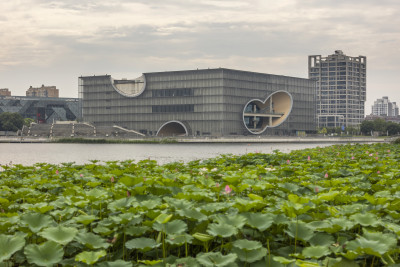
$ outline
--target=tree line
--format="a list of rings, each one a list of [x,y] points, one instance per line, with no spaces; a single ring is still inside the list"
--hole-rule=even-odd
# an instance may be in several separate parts
[[[11,131],[15,132],[22,129],[22,128],[24,124],[28,126],[33,120],[29,118],[24,119],[21,114],[18,113],[4,112],[0,114],[0,131]]]
[[[371,135],[372,132],[378,132],[382,135],[391,135],[391,136],[400,134],[400,124],[398,123],[393,122],[389,121],[385,121],[384,119],[377,119],[373,120],[364,120],[360,125],[360,132],[365,135]]]

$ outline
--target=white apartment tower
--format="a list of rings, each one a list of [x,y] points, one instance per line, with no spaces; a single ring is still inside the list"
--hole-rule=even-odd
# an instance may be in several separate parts
[[[324,57],[320,55],[312,55],[308,57],[308,64],[309,78],[316,81],[316,89],[317,117],[318,127],[353,127],[359,125],[364,118],[364,113],[366,97],[366,56],[353,57],[345,55],[341,50],[336,50],[334,54]]]
[[[377,99],[372,107],[372,115],[381,116],[398,116],[399,114],[399,109],[396,104],[396,102],[390,102],[387,96],[383,96],[381,99]]]

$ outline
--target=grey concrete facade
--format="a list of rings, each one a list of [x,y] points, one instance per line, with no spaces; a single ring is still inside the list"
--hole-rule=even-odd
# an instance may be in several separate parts
[[[135,130],[150,136],[177,135],[200,136],[218,136],[262,134],[267,135],[294,135],[299,132],[310,132],[315,130],[315,82],[307,79],[219,68],[212,69],[146,73],[137,79],[129,80],[125,79],[115,80],[109,75],[79,77],[79,95],[82,100],[82,116],[84,121],[101,126],[117,125],[128,129]]]
[[[316,81],[317,93],[316,91],[317,101],[317,119],[318,127],[325,127],[358,126],[364,118],[366,95],[366,56],[355,57],[347,56],[340,50],[336,50],[334,54],[324,57],[320,55],[313,55],[308,57],[308,64],[309,78]]]

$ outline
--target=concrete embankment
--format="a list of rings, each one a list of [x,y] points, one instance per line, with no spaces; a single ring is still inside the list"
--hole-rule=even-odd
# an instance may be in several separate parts
[[[113,138],[101,139],[108,143],[125,143],[123,142],[132,143],[209,143],[368,143],[389,142],[393,140],[392,138],[361,137],[289,137],[261,136],[259,137],[179,137],[157,138],[159,137],[150,138],[120,139]],[[48,143],[55,142],[57,139],[30,137],[0,137],[0,143]],[[73,138],[70,138],[69,143],[74,143]],[[79,143],[85,143],[80,137]],[[95,139],[88,139],[88,144],[92,140],[97,140]]]

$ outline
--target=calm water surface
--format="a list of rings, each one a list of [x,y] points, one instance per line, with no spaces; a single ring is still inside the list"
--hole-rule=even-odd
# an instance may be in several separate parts
[[[58,144],[0,143],[0,164],[4,165],[9,163],[16,164],[30,165],[41,162],[56,164],[64,162],[74,162],[77,164],[82,164],[87,163],[91,160],[109,161],[120,160],[131,160],[138,161],[146,159],[156,160],[159,164],[163,164],[176,161],[188,162],[193,160],[210,158],[225,154],[231,154],[238,155],[257,152],[264,153],[270,153],[277,149],[282,152],[286,153],[293,150],[316,147],[318,146],[322,147],[334,144],[254,144],[150,144]]]

